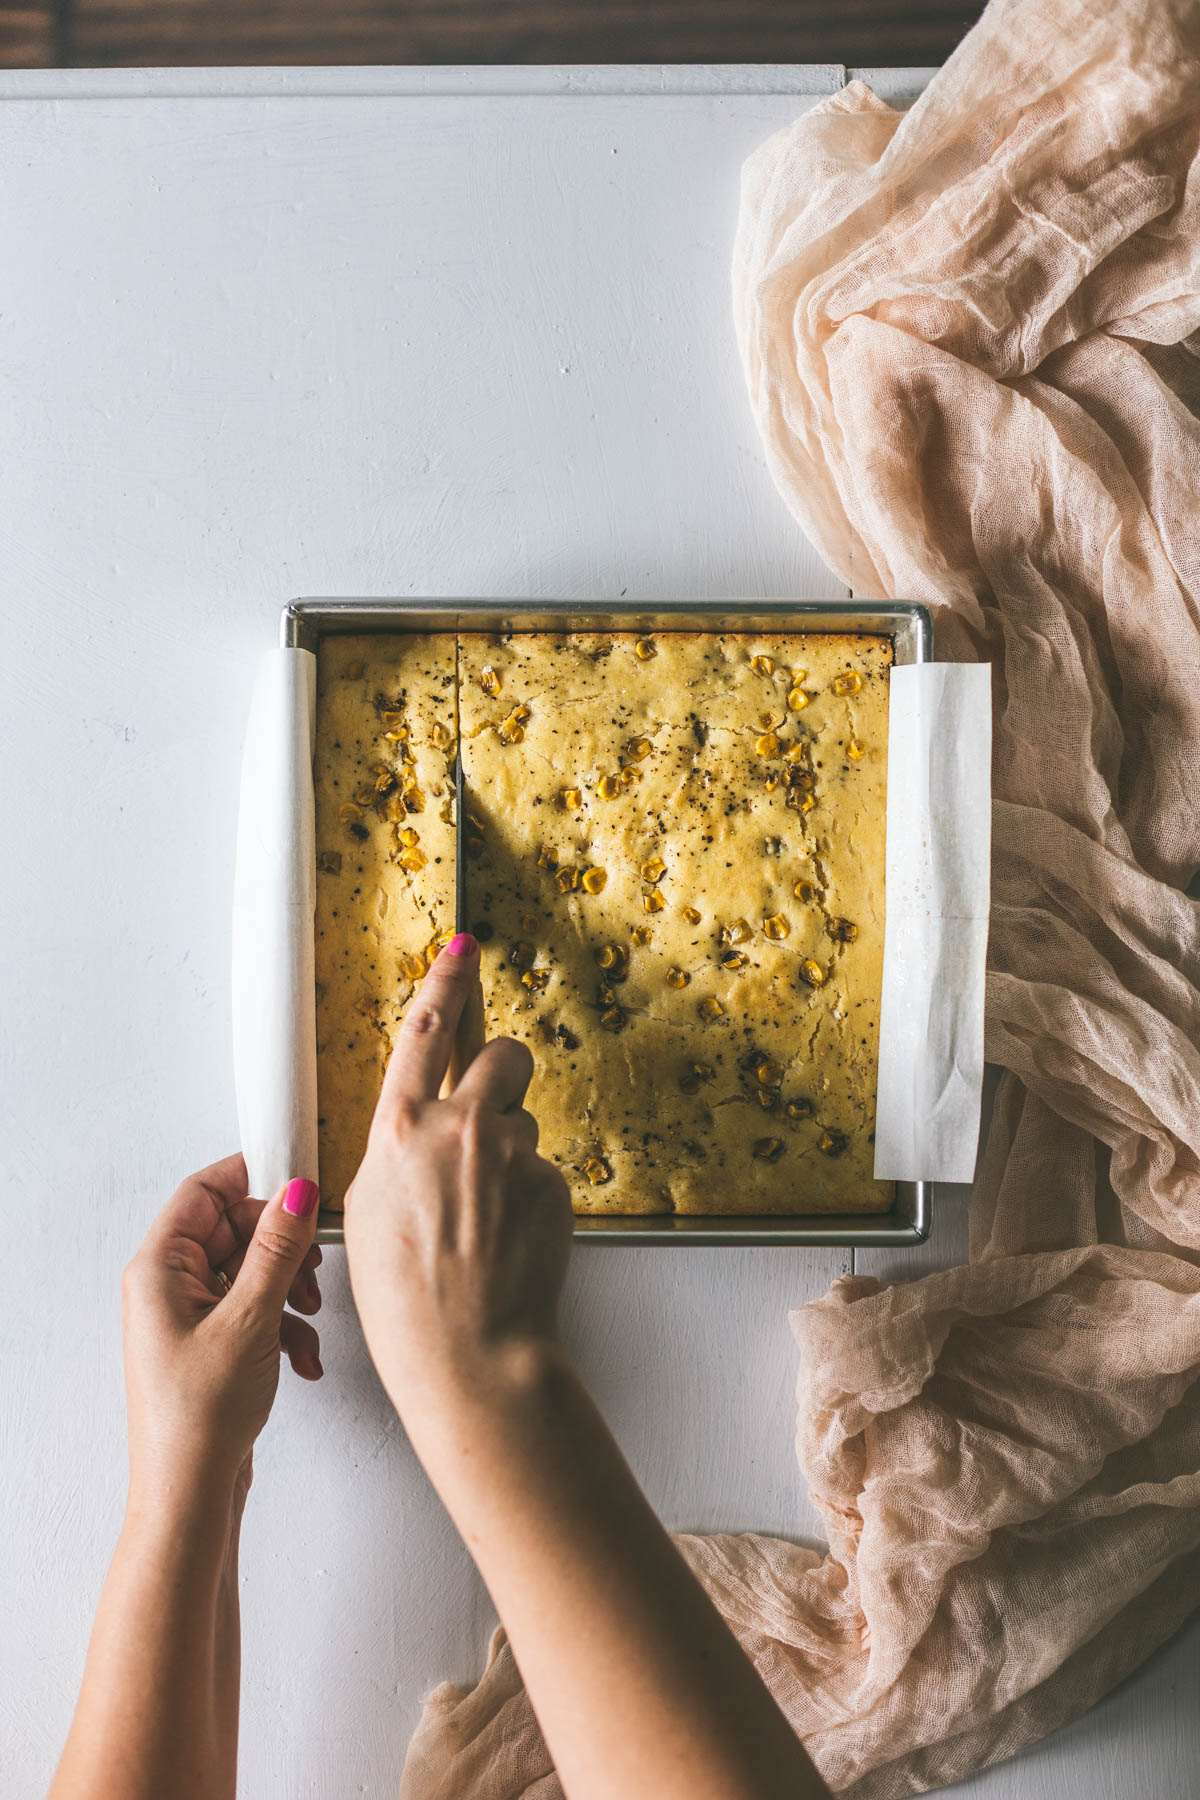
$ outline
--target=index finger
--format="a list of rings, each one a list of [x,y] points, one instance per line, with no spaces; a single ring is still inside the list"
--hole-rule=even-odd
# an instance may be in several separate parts
[[[230,1211],[247,1198],[248,1186],[245,1162],[240,1152],[220,1160],[186,1178],[158,1214],[148,1234],[148,1241],[160,1245],[173,1238],[184,1237],[204,1247],[212,1266],[234,1251],[237,1243],[236,1233],[228,1216]]]
[[[478,944],[472,935],[460,933],[440,952],[410,1004],[396,1039],[384,1078],[378,1109],[392,1112],[400,1106],[435,1099],[445,1077],[458,1023],[473,983],[479,979]]]

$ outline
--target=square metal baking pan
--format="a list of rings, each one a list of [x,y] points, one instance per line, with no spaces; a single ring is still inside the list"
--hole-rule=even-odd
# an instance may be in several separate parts
[[[933,647],[932,619],[925,607],[909,602],[755,600],[602,603],[458,598],[417,600],[306,598],[287,605],[281,619],[281,646],[316,651],[323,636],[377,631],[390,633],[619,631],[660,632],[680,631],[733,632],[777,631],[859,633],[890,637],[897,665],[930,661]],[[753,1217],[734,1215],[581,1216],[575,1219],[575,1240],[600,1244],[878,1246],[912,1246],[925,1240],[931,1227],[931,1182],[897,1183],[894,1207],[887,1213]],[[317,1236],[323,1242],[342,1241],[341,1215],[323,1210]]]

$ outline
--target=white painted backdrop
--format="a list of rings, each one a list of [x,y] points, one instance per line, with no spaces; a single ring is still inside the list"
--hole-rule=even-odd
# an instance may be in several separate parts
[[[5,1796],[30,1800],[43,1790],[68,1720],[94,1600],[121,1515],[124,1469],[117,1279],[152,1213],[180,1175],[235,1144],[229,1061],[228,916],[240,734],[256,653],[273,642],[280,605],[294,595],[832,596],[841,593],[772,492],[745,402],[730,323],[728,274],[740,162],[759,141],[846,78],[841,69],[88,71],[0,75],[0,705],[5,745],[0,865],[4,1028],[0,1072],[8,1260],[0,1329],[0,1503],[6,1523],[0,1614],[0,1751]],[[479,1670],[492,1608],[413,1458],[364,1356],[337,1250],[325,1260],[325,1380],[315,1393],[287,1377],[260,1452],[244,1543],[243,1794],[257,1800],[392,1794],[422,1693]],[[816,1531],[792,1452],[795,1354],[787,1316],[849,1265],[843,1252],[584,1248],[570,1273],[566,1328],[583,1370],[653,1501],[673,1527]],[[960,1791],[983,1796],[1184,1796],[1200,1783],[1194,1632],[1086,1722]],[[949,1195],[927,1250],[861,1266],[915,1270],[962,1255],[962,1195]],[[912,71],[879,79],[900,98],[920,87]]]

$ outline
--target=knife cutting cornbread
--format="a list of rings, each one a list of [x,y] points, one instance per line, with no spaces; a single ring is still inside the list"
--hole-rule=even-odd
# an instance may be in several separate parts
[[[538,1064],[527,1103],[541,1124],[541,1150],[564,1168],[578,1213],[804,1214],[887,1210],[892,1188],[871,1177],[883,936],[889,639],[873,636],[667,632],[331,637],[320,649],[316,763],[318,871],[317,954],[321,1188],[326,1205],[338,1206],[358,1161],[393,1033],[424,966],[452,930],[454,893],[453,767],[458,727],[468,791],[470,925],[480,942],[488,1032],[527,1040]]]

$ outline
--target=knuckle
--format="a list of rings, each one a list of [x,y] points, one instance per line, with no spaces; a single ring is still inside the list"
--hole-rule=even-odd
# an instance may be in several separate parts
[[[422,999],[415,1006],[408,1016],[406,1024],[415,1037],[433,1037],[447,1030],[446,1015],[434,1000]]]
[[[287,1232],[270,1225],[264,1225],[255,1235],[255,1243],[258,1254],[265,1260],[278,1263],[289,1263],[295,1260],[295,1246]]]

